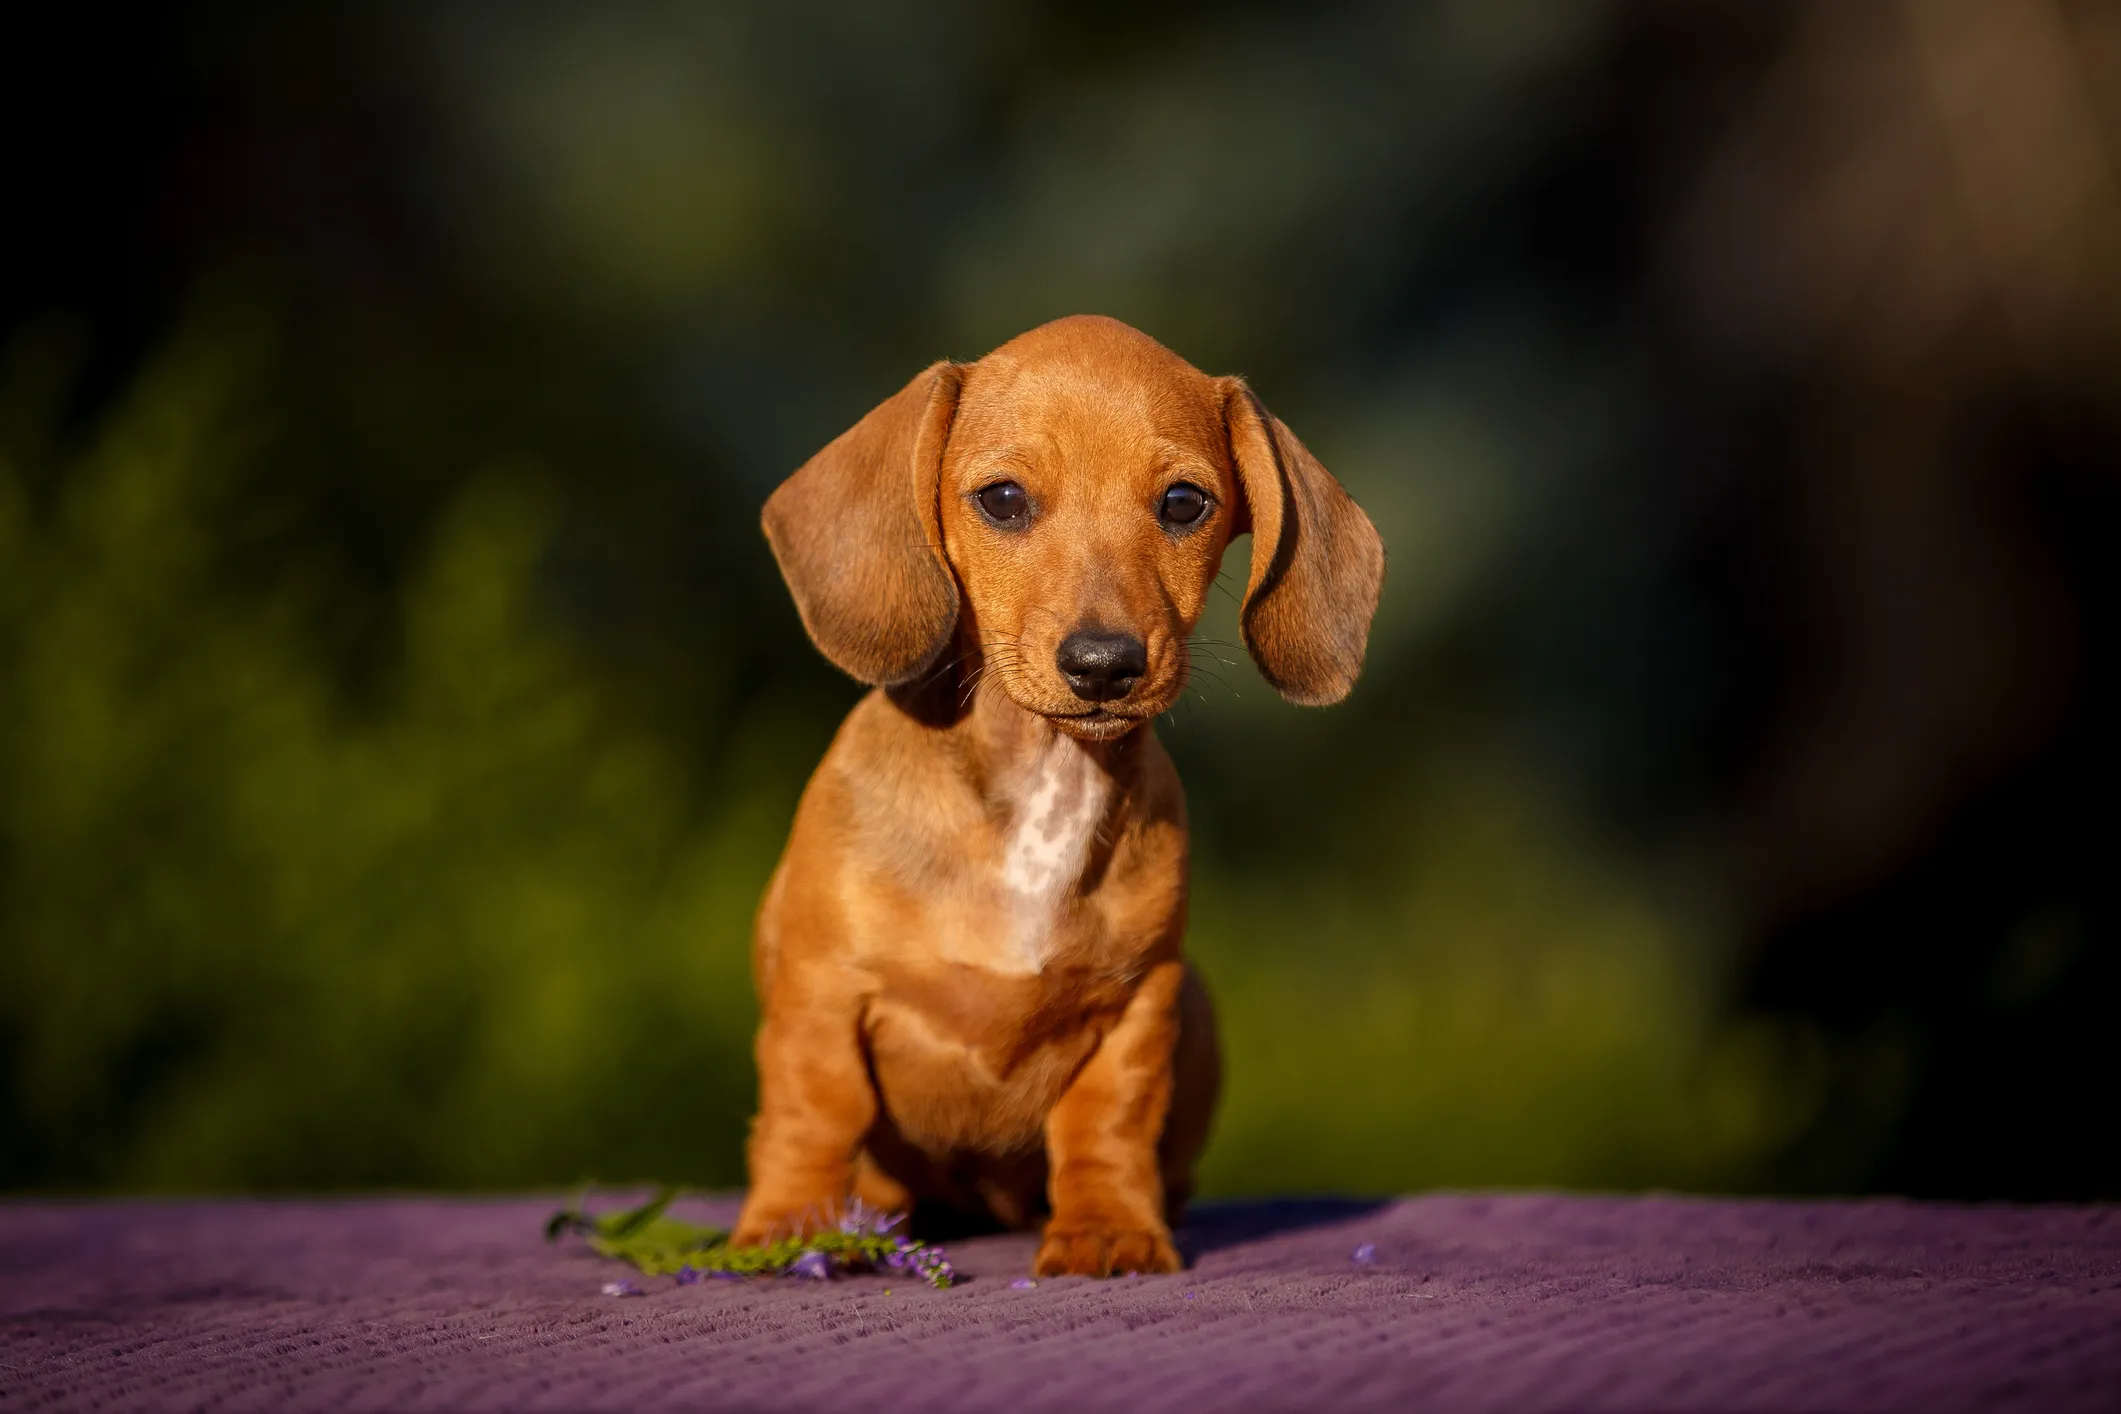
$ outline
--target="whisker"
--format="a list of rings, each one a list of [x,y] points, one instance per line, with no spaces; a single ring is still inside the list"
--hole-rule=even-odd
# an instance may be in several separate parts
[[[924,689],[932,685],[949,673],[953,672],[974,655],[970,650],[940,663],[914,682],[915,690]]]

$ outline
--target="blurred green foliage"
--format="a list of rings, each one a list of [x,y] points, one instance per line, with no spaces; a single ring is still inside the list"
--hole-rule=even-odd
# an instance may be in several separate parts
[[[79,447],[33,430],[48,371],[21,354],[0,397],[11,432],[0,481],[0,1042],[8,1065],[0,1175],[17,1184],[192,1190],[372,1185],[523,1186],[598,1177],[737,1185],[752,1089],[747,925],[801,783],[833,723],[760,700],[733,712],[711,751],[626,705],[627,688],[549,584],[557,502],[534,467],[502,463],[463,480],[404,578],[383,667],[357,683],[319,646],[343,587],[322,567],[246,568],[237,552],[272,506],[274,346],[250,320],[209,311],[148,368]],[[1434,1184],[1734,1185],[1806,1115],[1810,1099],[1777,1036],[1712,1026],[1717,986],[1697,924],[1591,841],[1509,756],[1464,750],[1396,755],[1384,813],[1364,826],[1392,837],[1400,866],[1352,890],[1333,872],[1265,874],[1203,849],[1192,947],[1219,999],[1228,1063],[1226,1100],[1204,1178],[1209,1193],[1397,1189]],[[1194,767],[1212,727],[1174,724]]]
[[[19,467],[0,472],[0,720],[0,839],[5,839],[0,1014],[11,1062],[8,1168],[53,1182],[191,1188],[409,1183],[492,1186],[574,1176],[592,1168],[735,1178],[744,1105],[750,896],[773,857],[786,794],[732,784],[702,797],[670,744],[614,724],[582,657],[533,607],[550,514],[531,477],[499,471],[473,482],[442,519],[402,597],[402,652],[372,701],[349,702],[305,627],[329,586],[295,580],[265,593],[222,576],[225,530],[255,480],[263,350],[240,331],[206,330],[187,339],[145,375],[39,513]]]
[[[1409,797],[1421,833],[1400,874],[1357,896],[1282,877],[1199,874],[1191,947],[1214,989],[1225,1029],[1228,1100],[1202,1176],[1207,1192],[1262,1194],[1294,1189],[1387,1192],[1440,1185],[1743,1188],[1762,1159],[1808,1118],[1816,1079],[1787,1034],[1760,1025],[1717,1022],[1718,980],[1703,963],[1712,953],[1627,870],[1597,853],[1518,772],[1491,762],[1430,769]]]
[[[756,526],[771,486],[929,360],[976,357],[1036,322],[1080,311],[1125,318],[1210,373],[1242,373],[1370,512],[1392,558],[1362,684],[1330,712],[1287,707],[1235,648],[1234,594],[1215,595],[1201,644],[1221,657],[1158,727],[1187,784],[1194,828],[1194,951],[1222,1005],[1230,1086],[1205,1173],[1210,1192],[1544,1183],[1904,1191],[1953,1197],[2113,1197],[2121,1171],[2085,1118],[2111,1091],[2120,912],[2102,826],[2121,781],[2111,726],[2121,619],[2118,263],[2121,48],[2085,0],[1886,7],[1797,2],[784,0],[278,5],[219,0],[128,17],[57,5],[24,12],[0,106],[17,255],[0,266],[0,1184],[11,1188],[483,1186],[645,1178],[733,1186],[750,1098],[747,923],[803,782],[857,691],[809,648]]]

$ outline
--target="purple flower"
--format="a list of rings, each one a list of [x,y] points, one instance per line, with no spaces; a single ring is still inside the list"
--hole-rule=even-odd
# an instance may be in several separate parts
[[[804,1253],[788,1266],[782,1274],[813,1280],[828,1280],[832,1274],[831,1264],[825,1253],[814,1249]]]
[[[1354,1264],[1364,1266],[1374,1264],[1377,1257],[1377,1249],[1374,1242],[1365,1242],[1358,1246],[1351,1255],[1351,1260]]]
[[[836,1225],[838,1232],[849,1236],[884,1235],[904,1221],[907,1215],[903,1212],[892,1213],[871,1207],[858,1198],[854,1198],[841,1210]]]
[[[636,1297],[646,1294],[634,1283],[626,1278],[604,1283],[602,1287],[602,1294],[613,1297]]]
[[[703,1273],[688,1264],[681,1267],[674,1275],[675,1283],[680,1286],[688,1286],[695,1285],[703,1280]]]
[[[1034,1288],[1038,1283],[1030,1277],[1020,1277],[1010,1282],[1011,1288],[1021,1290]]]

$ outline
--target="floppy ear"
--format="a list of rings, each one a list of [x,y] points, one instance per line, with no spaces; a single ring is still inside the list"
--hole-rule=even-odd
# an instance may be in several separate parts
[[[1363,666],[1369,628],[1381,591],[1385,565],[1382,541],[1363,511],[1285,425],[1264,408],[1241,378],[1222,379],[1224,420],[1253,540],[1248,586],[1241,610],[1242,637],[1265,678],[1288,700],[1305,705],[1328,705],[1346,697]]]
[[[876,686],[903,683],[924,669],[950,641],[960,608],[957,584],[944,556],[938,522],[938,479],[943,448],[956,410],[961,376],[958,366],[942,361],[928,368],[800,467],[767,499],[763,528],[806,628],[823,655],[853,677]]]

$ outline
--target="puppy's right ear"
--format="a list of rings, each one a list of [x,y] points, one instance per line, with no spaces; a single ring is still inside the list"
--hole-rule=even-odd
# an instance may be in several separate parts
[[[960,607],[957,584],[945,558],[938,521],[939,470],[961,385],[961,368],[941,361],[927,369],[805,463],[773,493],[764,507],[763,528],[806,628],[824,656],[853,677],[875,686],[902,683],[920,674],[951,640]]]

